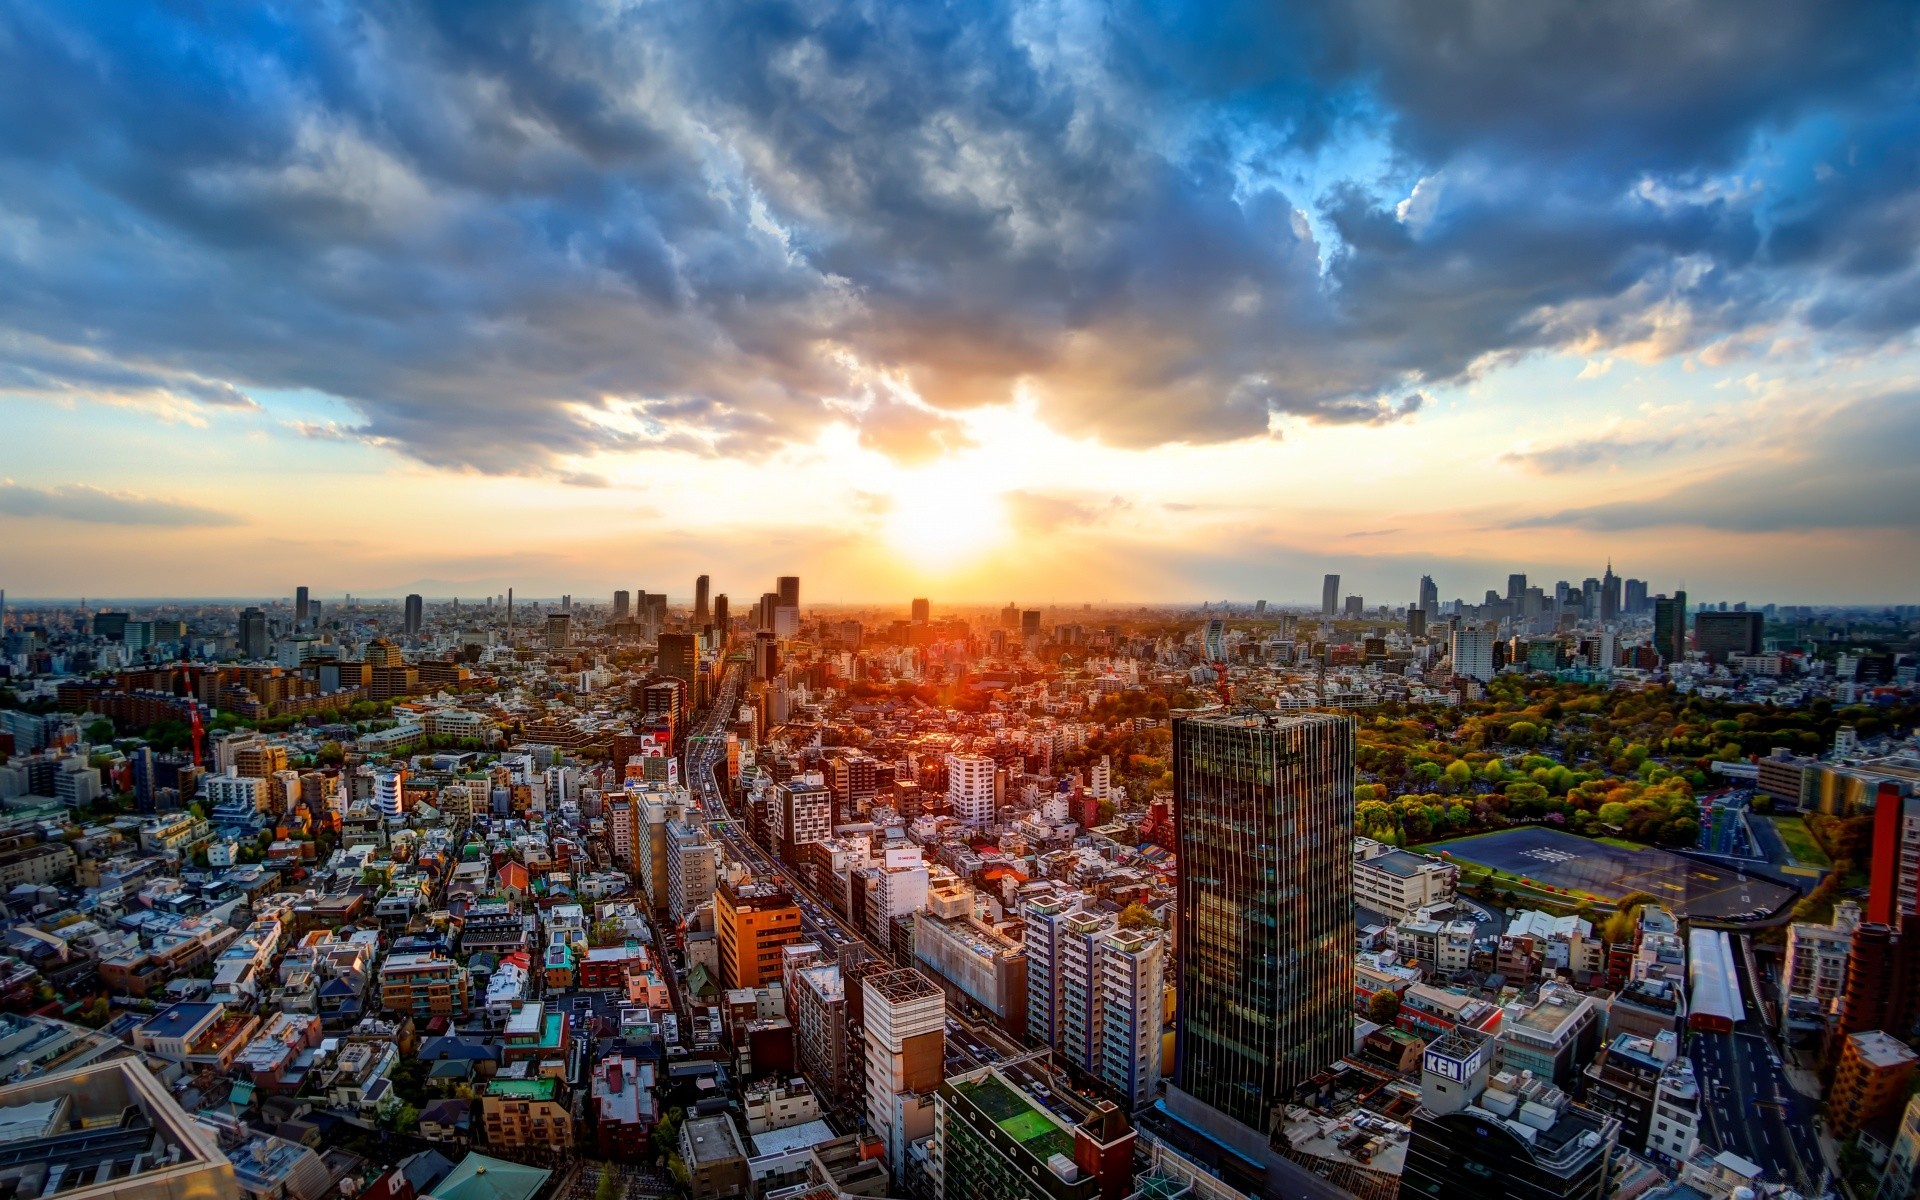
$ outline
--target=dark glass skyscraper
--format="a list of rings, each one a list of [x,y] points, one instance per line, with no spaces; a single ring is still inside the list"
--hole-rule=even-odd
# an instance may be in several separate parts
[[[416,636],[421,632],[423,625],[423,597],[418,594],[409,594],[404,599],[403,624],[405,635]]]
[[[1350,719],[1334,714],[1280,715],[1246,710],[1177,718],[1173,730],[1177,837],[1180,1000],[1175,1083],[1181,1091],[1264,1136],[1274,1106],[1291,1098],[1296,1088],[1350,1051],[1354,970],[1351,846],[1353,836],[1355,737]]]
[[[696,629],[710,622],[710,608],[709,604],[710,584],[709,576],[701,575],[696,578],[695,585],[694,609],[692,617],[692,622]]]
[[[1684,661],[1687,646],[1687,594],[1679,590],[1672,598],[1659,597],[1654,600],[1653,647],[1667,664]]]

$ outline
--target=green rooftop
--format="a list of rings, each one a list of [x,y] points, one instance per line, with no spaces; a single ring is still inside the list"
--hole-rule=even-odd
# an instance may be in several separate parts
[[[1007,1084],[996,1074],[989,1072],[979,1080],[956,1083],[954,1087],[1019,1145],[1043,1164],[1056,1153],[1072,1159],[1074,1147],[1073,1136],[1048,1115]]]
[[[526,1100],[552,1100],[556,1093],[557,1081],[551,1078],[540,1078],[523,1080],[495,1080],[488,1086],[487,1095],[493,1097]]]

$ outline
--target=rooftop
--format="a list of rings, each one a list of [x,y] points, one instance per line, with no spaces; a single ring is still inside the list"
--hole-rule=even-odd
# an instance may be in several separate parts
[[[1403,850],[1394,850],[1367,860],[1356,860],[1355,866],[1377,869],[1402,878],[1409,878],[1435,868],[1444,867],[1443,863]]]
[[[1907,1046],[1883,1031],[1872,1030],[1850,1035],[1849,1041],[1855,1053],[1869,1066],[1881,1069],[1889,1069],[1912,1063],[1919,1057]]]
[[[961,1077],[949,1081],[950,1086],[1040,1164],[1045,1165],[1057,1154],[1072,1158],[1074,1141],[1071,1131],[1010,1084],[995,1069],[989,1068],[971,1078]]]

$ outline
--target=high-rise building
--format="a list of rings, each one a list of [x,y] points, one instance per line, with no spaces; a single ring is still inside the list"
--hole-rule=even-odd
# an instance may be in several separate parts
[[[933,1131],[932,1092],[941,1085],[944,1064],[945,992],[918,970],[905,968],[868,975],[861,983],[865,1068],[863,1089],[868,1126],[883,1143],[896,1180],[904,1178],[908,1144]]]
[[[1338,611],[1340,595],[1340,576],[1336,574],[1326,574],[1323,580],[1322,607],[1321,611],[1324,616],[1335,616]]]
[[[408,636],[418,636],[423,626],[423,597],[418,594],[408,594],[404,600],[403,631]]]
[[[1644,615],[1648,606],[1648,589],[1645,580],[1629,578],[1624,583],[1623,614],[1635,616]]]
[[[685,681],[690,689],[695,685],[698,661],[695,635],[685,633],[661,633],[657,642],[657,669],[660,674]]]
[[[241,657],[252,660],[264,659],[268,652],[268,640],[266,615],[260,608],[249,606],[242,611],[239,617],[238,644]]]
[[[1050,894],[1033,900],[1027,906],[1027,1031],[1030,1037],[1047,1045],[1075,1069],[1104,1080],[1126,1096],[1130,1112],[1153,1099],[1161,1072],[1161,1021],[1165,972],[1165,937],[1157,930],[1120,930],[1113,915],[1077,910],[1071,898]]]
[[[1051,1089],[1027,1072],[991,1065],[948,1078],[939,1086],[929,1168],[939,1200],[1090,1200],[1127,1195],[1132,1189],[1136,1134],[1119,1108],[1108,1101],[1069,1103],[1070,1089],[1057,1081]],[[1163,1193],[1147,1188],[1141,1195],[1219,1195],[1225,1187],[1204,1193],[1169,1188]]]
[[[753,649],[753,675],[756,680],[770,680],[779,672],[778,646],[777,639],[771,630],[763,629],[755,633]]]
[[[946,759],[948,778],[948,798],[951,815],[964,825],[977,828],[993,824],[997,815],[997,765],[991,757],[949,754]]]
[[[730,615],[728,595],[720,594],[713,598],[712,611],[712,623],[724,644],[729,629]]]
[[[782,576],[777,579],[776,588],[778,599],[778,606],[798,610],[800,605],[800,579],[796,576]]]
[[[1018,629],[1020,618],[1020,610],[1014,602],[1010,601],[1001,611],[1001,619],[1000,624],[1003,629]]]
[[[1696,612],[1694,619],[1694,646],[1700,653],[1714,663],[1725,664],[1734,656],[1758,655],[1762,651],[1764,616],[1760,611]]]
[[[925,598],[914,598],[911,604],[911,623],[918,625],[924,625],[929,623],[930,617],[930,601]]]
[[[1488,628],[1472,628],[1462,627],[1454,630],[1451,641],[1452,672],[1454,676],[1488,682],[1494,677],[1493,654],[1495,630]]]
[[[1687,628],[1686,621],[1687,595],[1685,591],[1677,591],[1673,597],[1657,597],[1654,602],[1653,631],[1653,647],[1666,664],[1684,662],[1687,643]]]
[[[692,622],[696,628],[711,622],[711,613],[709,600],[710,590],[709,576],[703,574],[696,577]]]
[[[1420,580],[1418,598],[1418,608],[1426,613],[1430,618],[1438,614],[1439,606],[1437,586],[1430,575],[1423,575]]]
[[[565,648],[571,646],[571,614],[566,612],[554,612],[547,615],[545,625],[545,636],[547,647],[556,649]]]
[[[616,590],[613,595],[613,619],[618,620],[626,620],[630,614],[631,594],[625,590]]]
[[[296,588],[295,603],[295,618],[297,622],[304,624],[310,615],[310,592],[307,586],[302,585]]]
[[[1406,631],[1409,638],[1420,638],[1426,635],[1429,612],[1426,608],[1417,607],[1408,609],[1406,617]]]
[[[1265,1134],[1274,1106],[1289,1099],[1299,1086],[1350,1052],[1354,963],[1351,927],[1355,736],[1350,719],[1339,715],[1236,712],[1177,718],[1173,733],[1178,892],[1180,1003],[1175,1077],[1178,1091],[1246,1128]]]
[[[1350,620],[1357,620],[1362,617],[1364,605],[1363,597],[1356,595],[1350,595],[1345,598],[1344,607],[1344,616]]]
[[[1022,638],[1029,640],[1038,638],[1041,633],[1041,610],[1035,609],[1021,610],[1020,619],[1020,630]]]
[[[1527,589],[1527,575],[1522,573],[1508,575],[1506,599],[1517,607]]]
[[[1616,621],[1621,614],[1621,579],[1613,573],[1610,560],[1601,581],[1598,617],[1604,621]]]

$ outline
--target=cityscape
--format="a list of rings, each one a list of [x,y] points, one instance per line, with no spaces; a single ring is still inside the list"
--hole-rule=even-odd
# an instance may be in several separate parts
[[[608,597],[326,597],[305,586],[253,604],[5,602],[0,782],[6,934],[0,1006],[0,1101],[21,1194],[148,1194],[190,1158],[209,1193],[269,1197],[351,1194],[977,1198],[1471,1196],[1492,1177],[1530,1197],[1898,1195],[1920,1168],[1920,1103],[1910,1038],[1919,1007],[1920,611],[1694,601],[1606,566],[1595,579],[1530,581],[1446,601],[1425,575],[1405,603],[1369,604],[1328,573],[1318,607],[1238,600],[1160,607],[812,604],[794,575],[739,603],[700,575],[689,592],[621,590]],[[104,1146],[80,1101],[103,1075],[144,1114]]]
[[[179,3],[0,2],[0,1200],[1920,1200],[1920,8],[1910,0],[602,0]]]

